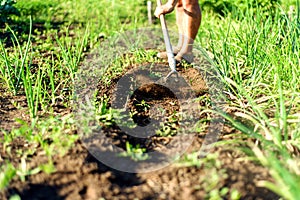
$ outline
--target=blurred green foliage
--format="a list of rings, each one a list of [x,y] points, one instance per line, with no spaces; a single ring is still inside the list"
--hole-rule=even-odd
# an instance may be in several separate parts
[[[57,11],[58,4],[59,6],[60,1],[56,0],[49,1],[41,0],[30,0],[30,4],[29,1],[19,0],[16,4],[16,8],[20,11],[20,15],[23,17],[26,17],[31,16],[33,19],[34,20],[38,19],[42,21],[49,20],[51,19],[45,19],[44,20],[45,16],[51,16]],[[40,17],[43,16],[44,16],[44,17]]]
[[[10,16],[13,15],[19,15],[19,13],[18,9],[13,5],[17,2],[13,0],[1,0],[0,9],[0,23],[4,23],[10,20]]]
[[[259,12],[263,13],[264,16],[268,16],[273,15],[280,4],[282,0],[205,0],[201,2],[203,9],[208,8],[213,9],[213,11],[223,16],[228,14],[229,13],[240,13],[244,14],[249,11],[255,13]]]

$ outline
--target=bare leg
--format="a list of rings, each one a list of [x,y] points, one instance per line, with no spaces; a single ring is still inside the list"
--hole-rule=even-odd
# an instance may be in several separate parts
[[[183,45],[184,39],[184,20],[183,22],[184,11],[182,3],[182,0],[179,0],[177,4],[176,5],[176,9],[175,7],[176,13],[176,22],[178,29],[178,36],[179,38],[177,46],[174,47],[173,50],[176,54],[180,51]]]
[[[185,60],[190,61],[188,57],[192,54],[193,44],[198,32],[201,22],[201,12],[198,0],[182,0],[182,7],[180,4],[181,2],[178,2],[178,6],[176,8],[177,13],[176,15],[177,23],[179,27],[179,34],[183,33],[183,40],[181,48],[179,52],[175,58],[180,61],[182,58],[187,59]]]
[[[185,29],[183,17],[184,15],[184,11],[182,3],[182,0],[178,0],[178,1],[175,8],[176,12],[176,22],[178,29],[178,37],[179,37],[177,46],[172,46],[173,53],[176,55],[181,49],[183,45],[184,39],[184,29]],[[160,58],[166,59],[167,57],[167,52],[161,52],[156,55]]]

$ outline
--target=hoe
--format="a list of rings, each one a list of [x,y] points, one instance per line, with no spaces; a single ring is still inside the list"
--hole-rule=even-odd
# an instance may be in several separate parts
[[[175,60],[172,48],[168,31],[164,15],[160,15],[160,20],[162,28],[163,35],[166,48],[167,55],[168,59],[168,63],[171,70],[171,71],[166,77],[166,79],[170,76],[175,73],[178,76],[176,69],[176,60]],[[157,5],[160,6],[162,5],[161,0],[157,0]]]

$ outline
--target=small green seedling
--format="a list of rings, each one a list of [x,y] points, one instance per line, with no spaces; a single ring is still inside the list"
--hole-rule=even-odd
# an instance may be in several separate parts
[[[126,152],[123,152],[119,154],[119,156],[124,157],[130,157],[132,160],[137,161],[143,161],[149,159],[149,155],[146,152],[146,148],[141,148],[139,144],[138,143],[135,147],[127,141],[126,144]]]

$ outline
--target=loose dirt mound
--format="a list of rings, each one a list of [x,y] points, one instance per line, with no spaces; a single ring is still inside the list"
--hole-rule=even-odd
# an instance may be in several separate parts
[[[0,193],[0,199],[6,199],[13,194],[19,194],[22,199],[92,199],[100,199],[101,196],[105,199],[203,199],[213,190],[219,191],[220,188],[227,187],[229,191],[238,190],[242,199],[279,199],[275,194],[265,189],[256,186],[257,181],[262,180],[270,180],[267,170],[251,162],[241,159],[243,155],[232,150],[215,148],[211,151],[215,157],[208,157],[204,163],[198,167],[194,166],[180,166],[176,164],[167,167],[154,172],[144,173],[129,173],[121,172],[106,166],[101,163],[90,154],[84,146],[79,140],[71,150],[63,157],[55,156],[54,163],[57,171],[49,175],[44,173],[29,176],[25,182],[14,179],[6,190]],[[150,84],[140,88],[132,95],[128,105],[132,112],[135,113],[134,122],[142,126],[149,124],[149,120],[161,120],[160,115],[154,110],[148,109],[148,106],[158,105],[168,111],[167,117],[180,108],[176,103],[177,100],[173,94],[165,88],[154,84]],[[149,151],[164,146],[166,141],[171,137],[159,136],[156,135],[144,140],[136,140],[132,137],[120,132],[120,129],[116,126],[110,127],[103,127],[107,136],[113,138],[120,147],[125,148],[125,142],[129,141],[134,144],[140,144]],[[187,79],[191,85],[197,96],[207,95],[207,89],[199,72],[192,68],[180,68],[183,77]],[[14,126],[12,119],[15,112],[14,109],[5,109],[4,115],[1,115],[1,127]],[[199,150],[204,139],[205,132],[197,135],[189,149],[188,152]],[[100,96],[104,94],[112,95],[116,89],[117,78],[114,84],[106,88],[101,85],[100,92]],[[8,100],[8,96],[1,98],[1,102],[8,107],[13,105]],[[223,135],[235,132],[229,128],[225,127]],[[230,195],[224,195],[223,199],[230,199]],[[169,70],[165,63],[163,70]],[[38,154],[33,160],[39,160]],[[143,99],[144,107],[138,106],[142,104]],[[205,115],[197,117],[205,118]],[[174,129],[176,131],[176,121]]]

